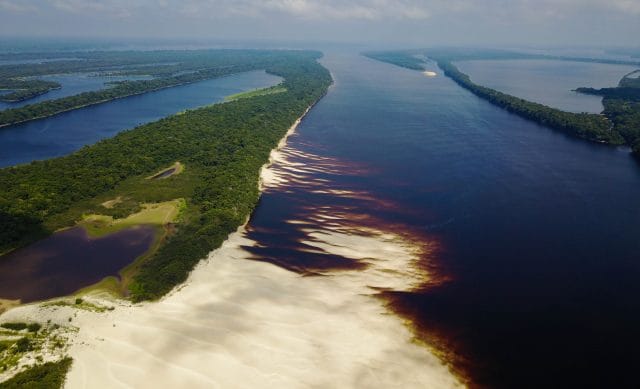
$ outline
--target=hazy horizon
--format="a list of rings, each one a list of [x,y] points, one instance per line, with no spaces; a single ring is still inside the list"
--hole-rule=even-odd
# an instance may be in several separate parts
[[[637,37],[640,32],[640,1],[626,0],[597,1],[562,0],[558,1],[492,0],[481,3],[467,0],[444,1],[440,0],[356,0],[339,2],[335,0],[236,0],[146,0],[134,2],[119,0],[0,0],[0,35],[5,39],[82,37],[107,40],[140,39],[210,42],[228,42],[258,41],[269,43],[307,44],[320,43],[357,44],[374,47],[411,47],[440,45],[463,46],[578,46],[582,47],[625,46],[638,46]]]

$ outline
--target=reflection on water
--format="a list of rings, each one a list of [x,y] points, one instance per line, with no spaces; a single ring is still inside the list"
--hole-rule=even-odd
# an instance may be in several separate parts
[[[91,239],[83,228],[78,227],[59,232],[29,246],[0,257],[0,299],[19,299],[24,303],[67,295],[87,286],[95,283],[108,276],[117,276],[119,271],[148,250],[153,242],[155,234],[155,228],[142,226],[128,229],[101,238]]]

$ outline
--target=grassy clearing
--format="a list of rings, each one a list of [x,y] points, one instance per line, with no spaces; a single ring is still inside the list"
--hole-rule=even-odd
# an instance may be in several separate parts
[[[160,203],[150,204],[143,204],[141,211],[130,215],[123,219],[115,219],[112,216],[97,214],[86,215],[79,225],[83,227],[91,237],[102,237],[132,227],[142,225],[150,225],[163,226],[169,223],[176,221],[181,211],[186,208],[186,203],[184,199],[178,199]]]
[[[239,93],[227,96],[225,99],[226,102],[249,98],[274,94],[283,93],[287,92],[287,90],[284,86],[280,85],[276,85],[276,86],[244,92]]]
[[[182,198],[188,203],[201,175],[200,169],[191,168],[183,170],[180,175],[175,175],[159,180],[148,180],[149,173],[128,178],[120,183],[112,189],[93,198],[77,201],[67,211],[50,217],[44,225],[47,231],[55,231],[75,225],[84,219],[86,215],[100,215],[111,216],[115,219],[123,219],[143,210],[142,204],[160,203]],[[110,207],[105,207],[105,203]]]
[[[123,288],[121,280],[122,278],[122,270],[120,273],[121,278],[116,277],[112,276],[106,277],[97,283],[81,289],[74,294],[82,296],[84,295],[88,295],[96,293],[106,293],[112,296],[118,297],[122,297],[125,295],[125,291]],[[150,253],[155,249],[152,247],[148,253]],[[148,255],[145,255],[146,258]]]

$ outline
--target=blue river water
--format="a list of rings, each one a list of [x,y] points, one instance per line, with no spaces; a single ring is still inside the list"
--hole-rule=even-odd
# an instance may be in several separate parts
[[[589,87],[598,88],[615,87],[623,76],[637,69],[637,66],[563,61],[557,60],[539,60],[480,60],[462,61],[455,63],[461,71],[469,75],[474,82],[525,99],[570,112],[580,112],[599,113],[603,111],[602,97],[582,94],[573,91],[579,87]]]
[[[8,127],[0,128],[0,167],[4,167],[68,154],[82,147],[114,135],[119,132],[181,111],[222,101],[226,96],[244,91],[276,85],[282,79],[262,71],[254,71],[241,74],[224,77],[129,97],[64,113],[48,118]]]
[[[56,82],[62,86],[58,89],[52,90],[46,93],[24,101],[8,103],[4,102],[0,102],[0,110],[15,108],[48,100],[56,99],[70,96],[86,92],[104,89],[108,87],[107,83],[112,82],[128,80],[135,80],[150,79],[153,77],[147,76],[101,76],[83,73],[84,74],[71,74],[49,75],[36,78]]]

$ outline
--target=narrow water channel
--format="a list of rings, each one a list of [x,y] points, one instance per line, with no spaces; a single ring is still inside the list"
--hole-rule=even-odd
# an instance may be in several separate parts
[[[177,113],[184,110],[220,102],[227,96],[245,91],[272,86],[280,82],[281,78],[262,71],[253,71],[244,73],[161,90],[144,94],[111,101],[107,103],[91,106],[57,115],[53,117],[12,126],[0,128],[0,168],[65,155],[77,150],[82,147],[112,136],[121,131]]]

